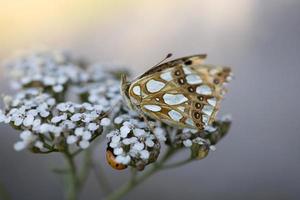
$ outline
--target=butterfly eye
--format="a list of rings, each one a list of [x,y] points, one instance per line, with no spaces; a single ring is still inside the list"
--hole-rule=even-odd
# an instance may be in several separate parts
[[[183,63],[186,65],[191,65],[193,63],[191,62],[193,61],[189,60]]]

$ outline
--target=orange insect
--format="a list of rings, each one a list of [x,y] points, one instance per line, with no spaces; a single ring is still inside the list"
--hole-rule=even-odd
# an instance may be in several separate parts
[[[122,170],[127,168],[127,165],[122,165],[124,164],[117,163],[115,158],[116,158],[114,154],[113,153],[111,148],[107,148],[106,153],[106,158],[109,165],[113,168],[118,170]]]

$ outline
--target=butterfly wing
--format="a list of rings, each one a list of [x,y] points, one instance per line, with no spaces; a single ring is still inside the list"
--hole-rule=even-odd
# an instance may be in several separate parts
[[[136,80],[130,85],[128,93],[133,103],[139,107],[146,115],[156,119],[175,126],[202,129],[207,125],[214,121],[221,100],[225,91],[224,84],[230,76],[230,69],[227,67],[223,67],[201,64],[204,58],[199,56],[192,56],[179,59],[165,63],[153,69],[151,69]]]
[[[205,54],[198,54],[196,55],[183,57],[167,62],[157,66],[153,67],[140,76],[139,78],[145,77],[145,76],[156,73],[156,72],[160,72],[166,69],[171,68],[178,65],[190,64],[193,63],[193,65],[202,64],[205,59],[206,59],[207,55]]]

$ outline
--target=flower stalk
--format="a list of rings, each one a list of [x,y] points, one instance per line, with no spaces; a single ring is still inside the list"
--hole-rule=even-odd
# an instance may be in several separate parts
[[[79,181],[78,179],[76,166],[74,158],[75,158],[69,151],[68,147],[63,153],[67,162],[68,166],[68,170],[67,187],[68,185],[67,193],[66,195],[68,200],[76,200],[79,187]]]
[[[132,176],[130,180],[122,186],[107,197],[104,199],[109,200],[117,200],[122,198],[122,197],[148,178],[162,169],[163,169],[164,164],[178,151],[178,149],[173,147],[169,147],[160,161],[155,162],[151,168],[140,176],[134,175],[136,176]]]

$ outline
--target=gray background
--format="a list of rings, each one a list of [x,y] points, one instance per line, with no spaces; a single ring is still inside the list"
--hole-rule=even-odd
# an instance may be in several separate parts
[[[182,1],[138,2],[132,6],[127,6],[103,20],[92,19],[89,25],[76,31],[68,41],[51,40],[51,34],[36,39],[35,43],[45,43],[52,48],[69,48],[74,52],[96,61],[113,61],[126,64],[132,67],[137,75],[155,63],[167,53],[172,52],[176,57],[197,53],[208,53],[208,63],[231,65],[236,78],[229,86],[230,90],[223,104],[221,113],[231,113],[233,117],[233,124],[229,135],[217,145],[217,151],[213,152],[203,161],[195,162],[180,168],[156,174],[129,194],[123,199],[296,199],[300,199],[300,142],[299,103],[300,71],[299,67],[300,55],[300,1],[285,0],[211,1],[188,0]],[[62,181],[50,172],[51,168],[62,165],[63,161],[58,155],[40,156],[26,152],[16,153],[12,147],[18,135],[8,127],[1,124],[0,131],[0,180],[12,195],[13,199],[62,199]],[[119,172],[111,170],[104,162],[102,147],[96,155],[103,166],[113,186],[117,187],[128,178],[128,171]],[[91,176],[82,194],[82,199],[99,199],[103,195],[94,177]],[[2,76],[1,92],[8,92],[7,85]],[[12,51],[1,53],[2,58]],[[14,47],[23,48],[27,45],[16,45]],[[177,159],[187,155],[183,153]]]

